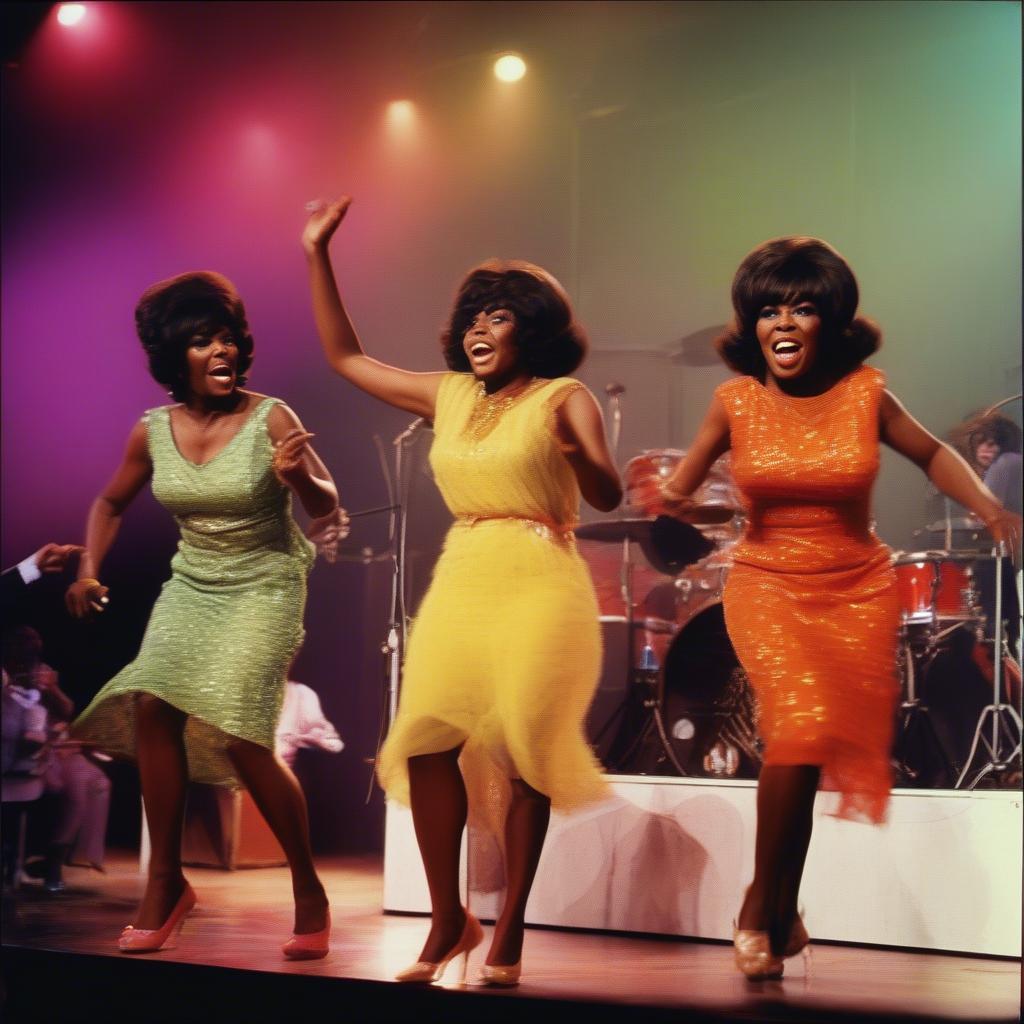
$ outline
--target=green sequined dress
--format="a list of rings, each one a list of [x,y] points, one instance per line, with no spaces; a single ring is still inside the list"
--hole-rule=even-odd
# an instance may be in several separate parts
[[[201,782],[238,785],[225,747],[238,737],[272,749],[289,664],[302,639],[306,578],[316,552],[292,518],[290,493],[277,479],[271,467],[272,449],[265,424],[276,399],[262,399],[228,445],[206,464],[198,465],[182,457],[172,436],[168,405],[145,413],[153,471],[152,487],[155,497],[175,516],[181,535],[171,574],[153,609],[138,656],[103,687],[74,725],[74,734],[115,755],[135,757],[135,696],[139,691],[153,694],[189,714],[184,734],[190,777]]]

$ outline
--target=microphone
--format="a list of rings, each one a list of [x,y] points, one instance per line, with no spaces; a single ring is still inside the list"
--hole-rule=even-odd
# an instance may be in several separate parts
[[[612,413],[612,423],[610,445],[613,456],[617,456],[618,447],[620,442],[622,422],[622,410],[621,395],[625,393],[626,389],[622,383],[615,381],[607,383],[604,389],[610,400]]]
[[[392,442],[395,445],[399,445],[410,439],[423,428],[428,426],[428,421],[423,417],[418,417],[407,426]]]

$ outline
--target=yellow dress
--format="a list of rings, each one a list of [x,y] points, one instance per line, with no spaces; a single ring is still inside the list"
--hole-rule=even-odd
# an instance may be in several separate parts
[[[430,462],[445,503],[456,518],[410,632],[398,713],[378,759],[378,778],[390,797],[408,804],[408,757],[451,750],[463,743],[462,766],[470,793],[501,802],[495,791],[516,776],[550,798],[554,808],[566,810],[605,794],[604,778],[583,733],[583,721],[599,676],[602,655],[597,606],[591,579],[572,536],[580,499],[576,479],[553,434],[555,409],[580,383],[568,378],[536,381],[489,423],[474,418],[480,389],[469,374],[446,374],[438,393]]]

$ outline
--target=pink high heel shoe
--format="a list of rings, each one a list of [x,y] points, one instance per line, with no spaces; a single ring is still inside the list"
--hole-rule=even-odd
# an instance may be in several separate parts
[[[131,925],[125,927],[118,940],[118,947],[122,953],[146,953],[175,948],[181,930],[187,916],[196,906],[196,896],[190,885],[186,883],[181,895],[164,924],[158,929],[138,929]]]
[[[282,953],[286,959],[295,960],[309,960],[325,958],[329,952],[329,943],[331,931],[331,918],[328,910],[326,927],[321,930],[311,933],[294,934],[282,946]]]
[[[484,933],[477,919],[466,910],[466,919],[462,935],[458,941],[439,962],[418,961],[395,976],[397,981],[409,983],[432,983],[440,981],[450,961],[461,955],[463,959],[461,980],[465,983],[469,953],[483,941]]]

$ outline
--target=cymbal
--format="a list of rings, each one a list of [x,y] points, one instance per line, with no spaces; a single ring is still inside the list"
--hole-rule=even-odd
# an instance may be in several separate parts
[[[707,555],[717,546],[692,525],[667,516],[653,518],[627,517],[580,525],[574,532],[579,539],[611,543],[629,540],[637,543],[652,566],[660,572],[673,575]]]
[[[607,542],[620,542],[626,539],[637,542],[649,540],[653,519],[646,517],[624,517],[579,525],[574,531],[577,538]]]
[[[717,365],[721,360],[713,344],[716,338],[725,332],[726,324],[702,328],[678,340],[670,353],[671,360],[675,363],[691,366],[704,366]]]

